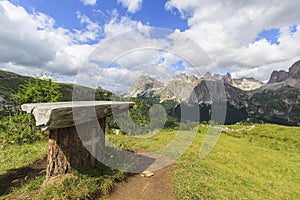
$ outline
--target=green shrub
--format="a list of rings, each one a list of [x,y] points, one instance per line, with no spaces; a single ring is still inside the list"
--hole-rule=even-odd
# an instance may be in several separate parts
[[[13,116],[6,117],[0,120],[0,141],[1,145],[14,144],[21,145],[25,143],[33,143],[39,140],[43,137],[43,135],[39,128],[35,126],[35,122],[33,118],[30,114],[17,114]]]
[[[16,144],[21,145],[25,143],[33,143],[41,139],[43,136],[40,128],[35,126],[35,122],[32,115],[23,113],[17,111],[11,116],[3,117],[0,121],[0,144],[4,145],[11,144]],[[14,95],[14,96],[18,103],[19,108],[22,103],[34,103],[53,102],[58,101],[61,96],[59,89],[59,85],[54,82],[50,78],[42,79],[38,77],[37,78],[31,79],[25,82],[25,84],[19,86],[18,93]]]
[[[21,103],[19,104],[28,103],[34,103],[51,102],[55,102],[60,100],[61,94],[59,91],[59,86],[57,83],[53,82],[51,78],[41,79],[40,77],[36,77],[38,78],[31,79],[25,82],[25,84],[21,85],[20,86],[18,92],[15,96],[16,100],[17,100]]]

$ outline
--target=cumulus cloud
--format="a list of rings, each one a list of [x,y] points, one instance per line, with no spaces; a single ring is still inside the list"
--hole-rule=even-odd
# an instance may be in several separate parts
[[[53,20],[41,13],[37,13],[33,16],[31,16],[26,12],[24,8],[15,6],[7,1],[0,2],[0,24],[1,28],[0,35],[0,63],[11,62],[20,65],[27,65],[38,66],[46,64],[51,59],[55,58],[56,49],[69,42],[68,39],[62,36],[55,31],[48,31],[53,24]]]
[[[49,16],[39,12],[29,13],[22,7],[13,4],[8,1],[0,1],[0,25],[1,29],[0,34],[0,65],[2,69],[6,69],[20,73],[27,74],[37,74],[34,72],[41,71],[71,76],[70,75],[75,75],[79,67],[95,47],[92,45],[81,44],[84,42],[97,38],[98,31],[100,31],[98,26],[85,16],[78,14],[81,23],[86,24],[87,28],[83,31],[75,30],[71,31],[60,27],[55,27],[55,20]]]
[[[216,64],[223,71],[233,72],[233,74],[237,76],[241,75],[252,76],[260,74],[257,78],[261,80],[265,80],[274,68],[284,67],[285,69],[291,65],[293,61],[299,59],[299,49],[300,43],[299,30],[299,26],[293,31],[288,27],[300,24],[300,13],[296,10],[300,7],[300,2],[291,0],[283,1],[278,0],[272,1],[260,1],[256,0],[246,1],[239,1],[231,0],[227,1],[207,0],[200,1],[196,0],[189,1],[169,0],[165,5],[166,10],[172,10],[177,9],[183,18],[187,18],[189,28],[182,33],[186,35],[197,42],[208,54]],[[264,38],[257,39],[257,37],[262,31],[271,29],[275,28],[280,30],[278,37],[279,44],[273,44]],[[258,73],[253,73],[256,69]]]
[[[143,0],[117,0],[117,2],[122,4],[122,6],[127,8],[127,11],[131,13],[135,13],[141,9],[142,8],[142,4]]]
[[[97,2],[97,0],[79,0],[85,5],[92,5],[92,6],[96,4]]]
[[[94,22],[88,17],[85,15],[83,15],[79,12],[77,12],[77,17],[80,21],[81,24],[86,26],[86,28],[82,30],[75,30],[74,39],[78,40],[80,42],[94,41],[95,40],[99,37],[99,33],[103,32],[102,31],[102,28],[98,23]]]
[[[104,26],[104,32],[106,37],[110,37],[118,35],[123,33],[126,32],[134,30],[140,30],[146,27],[142,23],[138,21],[134,21],[127,17],[121,17],[121,19],[114,17]]]
[[[118,32],[112,31],[112,36],[101,41],[94,52],[89,56],[89,60],[79,73],[84,73],[90,68],[89,64],[97,64],[103,71],[108,70],[108,72],[120,70],[122,73],[126,72],[131,75],[128,78],[126,74],[119,74],[119,79],[113,82],[117,85],[121,80],[121,77],[127,77],[122,79],[122,84],[119,84],[122,89],[127,88],[143,74],[156,78],[157,80],[164,81],[178,73],[178,66],[181,62],[182,71],[188,72],[190,74],[201,75],[199,68],[205,71],[210,70],[213,66],[207,55],[199,45],[182,34],[170,30],[147,27],[138,22],[123,18],[117,22],[114,19],[108,23],[109,27],[113,24],[113,30],[117,30],[121,27],[127,27],[129,31],[118,34]],[[114,91],[109,84],[113,80],[114,80],[113,75],[110,80],[104,81],[102,81],[102,86]],[[106,72],[104,76],[110,77]],[[93,74],[99,77],[99,74]],[[137,26],[139,24],[142,26]],[[117,91],[122,91],[121,89]]]
[[[113,10],[109,20],[104,24],[100,25],[84,14],[77,12],[77,19],[85,28],[78,30],[70,30],[57,26],[54,19],[42,13],[37,12],[29,13],[23,7],[15,5],[8,1],[0,1],[0,68],[25,74],[37,74],[42,71],[58,74],[68,80],[79,72],[82,76],[82,83],[94,87],[99,84],[105,88],[120,91],[128,87],[142,74],[149,75],[159,80],[164,80],[174,75],[178,69],[189,74],[202,75],[207,71],[216,72],[231,72],[234,77],[251,76],[263,81],[268,79],[273,69],[286,69],[294,62],[300,59],[299,55],[300,49],[300,13],[296,10],[300,5],[299,1],[271,1],[227,1],[205,0],[201,1],[193,0],[189,1],[169,0],[165,5],[166,9],[172,11],[178,10],[182,18],[187,18],[189,28],[181,32],[177,30],[157,30],[129,17],[120,16],[117,11]],[[279,30],[276,43],[272,43],[265,38],[257,36],[263,31],[274,29]],[[128,7],[128,12],[137,11],[140,7],[120,2],[124,6]],[[143,1],[139,1],[131,4],[140,5]],[[85,71],[89,74],[80,73]]]

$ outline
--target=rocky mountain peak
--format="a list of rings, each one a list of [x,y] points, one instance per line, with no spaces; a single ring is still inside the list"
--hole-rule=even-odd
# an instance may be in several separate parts
[[[149,93],[149,94],[160,89],[163,85],[164,84],[151,77],[146,75],[141,75],[138,79],[132,86],[129,90],[124,92],[123,94],[124,96],[135,97],[138,95],[136,94],[144,94],[144,95]]]
[[[276,70],[272,72],[270,79],[268,83],[279,83],[288,81],[288,82],[294,79],[300,79],[300,60],[296,62],[289,68],[288,72],[283,70],[277,71]]]
[[[289,70],[288,75],[289,73],[289,78],[296,79],[300,79],[300,60],[296,62],[289,68]]]
[[[263,86],[263,83],[253,78],[249,78],[244,77],[237,79],[234,79],[234,83],[233,86],[245,91],[249,91],[257,89]]]
[[[227,74],[223,76],[223,82],[231,85],[234,85],[234,81],[230,73],[227,73]]]
[[[180,73],[176,75],[175,78],[175,79],[179,79],[184,81],[191,82],[197,81],[198,79],[196,76],[192,75],[189,76],[185,73]]]
[[[281,71],[273,71],[271,75],[270,79],[268,83],[275,83],[284,81],[288,79],[289,75],[289,73],[283,70],[279,70]]]
[[[211,79],[212,78],[212,74],[210,72],[206,72],[204,76],[204,79]]]
[[[160,82],[155,79],[149,76],[145,75],[141,75],[138,79],[136,83],[141,84],[155,83],[159,83]]]

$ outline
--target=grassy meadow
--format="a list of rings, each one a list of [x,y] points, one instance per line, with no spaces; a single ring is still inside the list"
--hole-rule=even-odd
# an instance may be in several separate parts
[[[252,125],[236,125],[226,126],[213,150],[204,158],[199,158],[199,152],[207,130],[207,126],[199,125],[197,133],[192,144],[188,149],[175,163],[175,169],[172,173],[172,182],[178,199],[299,199],[300,195],[300,128],[266,124],[256,124]],[[89,173],[84,173],[76,171],[68,177],[60,178],[52,183],[44,184],[44,174],[39,175],[32,179],[23,182],[20,186],[13,189],[10,193],[0,196],[0,199],[92,199],[99,194],[109,192],[115,183],[125,179],[125,173],[103,167]],[[28,166],[32,162],[45,156],[47,152],[47,141],[43,140],[36,143],[19,146],[13,145],[0,149],[0,179],[12,170]],[[150,137],[135,137],[123,135],[116,135],[108,134],[107,138],[120,148],[148,152],[156,151],[169,143],[176,135],[178,131],[170,130],[164,130]]]
[[[199,158],[199,152],[207,130],[207,127],[200,126],[193,143],[187,151],[175,163],[176,169],[173,173],[173,183],[176,189],[178,199],[298,199],[300,196],[300,128],[266,124],[257,124],[248,126],[240,125],[227,126],[229,131],[223,131],[217,143],[214,148],[206,158]],[[127,149],[153,151],[159,149],[175,137],[176,131],[162,131],[161,133],[149,138],[135,138],[128,136],[110,136],[110,139],[115,141],[119,146]]]

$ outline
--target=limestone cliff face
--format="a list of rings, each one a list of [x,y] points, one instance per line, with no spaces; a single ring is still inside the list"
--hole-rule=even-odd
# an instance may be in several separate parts
[[[200,108],[200,121],[207,121],[212,118],[219,123],[231,124],[247,119],[247,101],[248,97],[245,91],[239,89],[229,84],[224,80],[213,80],[203,81],[194,88],[194,93],[196,97],[196,103],[197,102]],[[195,101],[192,96],[190,99],[190,105]]]
[[[289,79],[300,79],[300,60],[296,62],[289,68],[288,72],[283,70],[277,71],[276,70],[272,72],[270,79],[268,83],[277,83],[287,81]]]
[[[171,99],[175,99],[179,101],[187,100],[190,95],[193,91],[195,87],[199,86],[204,81],[210,81],[214,82],[219,81],[244,91],[254,90],[261,87],[264,84],[252,78],[244,78],[236,79],[232,78],[231,74],[227,73],[226,75],[212,74],[208,71],[202,78],[198,79],[196,76],[192,75],[189,76],[184,73],[181,73],[177,75],[163,83],[158,81],[151,77],[147,76],[142,76],[133,84],[129,90],[125,91],[122,95],[128,97],[136,97],[138,93],[147,96],[155,94],[160,96],[162,100]]]
[[[193,75],[189,76],[184,73],[181,73],[163,83],[158,81],[155,79],[151,77],[143,75],[139,77],[137,81],[133,84],[129,90],[125,91],[122,95],[126,97],[135,97],[139,94],[140,95],[147,96],[149,97],[153,95],[159,95],[162,100],[171,99],[175,99],[179,101],[187,99],[195,86],[196,86],[198,82],[198,78],[194,76]]]
[[[281,71],[273,71],[271,75],[270,79],[268,83],[275,83],[284,81],[288,79],[289,77],[289,73],[283,70],[279,70]]]
[[[159,90],[157,94],[161,97],[162,100],[171,99],[175,99],[179,101],[186,101],[189,97],[194,88],[199,82],[198,78],[194,76],[193,75],[189,76],[184,73],[180,73],[174,77],[164,83],[163,87]]]
[[[294,79],[300,79],[300,60],[296,62],[289,68],[289,78]]]
[[[288,72],[282,71],[274,71],[271,75],[270,79],[268,83],[251,94],[249,100],[249,115],[267,122],[282,124],[287,125],[296,125],[300,126],[300,60],[290,67]]]
[[[244,78],[234,79],[234,83],[233,86],[245,91],[249,91],[257,89],[263,86],[263,83],[259,81],[254,79],[255,78],[250,78],[242,77]]]
[[[138,78],[138,79],[131,87],[128,91],[123,92],[123,94],[122,95],[126,97],[137,97],[138,93],[139,95],[150,96],[159,90],[160,90],[163,85],[164,84],[160,82],[153,78],[148,76],[143,75]]]

